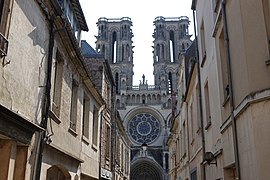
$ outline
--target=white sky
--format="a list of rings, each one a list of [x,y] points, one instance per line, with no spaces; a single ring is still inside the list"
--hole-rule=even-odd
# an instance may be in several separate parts
[[[153,40],[152,35],[154,31],[153,20],[158,16],[169,17],[173,17],[188,16],[190,21],[190,25],[189,30],[190,34],[194,34],[193,27],[193,20],[192,15],[191,4],[192,0],[136,0],[132,1],[124,0],[80,0],[81,5],[89,28],[89,32],[82,32],[82,39],[87,41],[95,49],[95,43],[96,39],[94,36],[98,34],[98,29],[96,23],[100,17],[113,18],[130,17],[133,23],[132,29],[134,36],[132,39],[134,48],[133,49],[134,52],[133,57],[134,68],[133,85],[138,85],[140,80],[142,79],[142,75],[145,74],[145,78],[148,82],[149,85],[154,85],[153,66],[153,56],[152,52]],[[194,40],[194,36],[190,38]]]

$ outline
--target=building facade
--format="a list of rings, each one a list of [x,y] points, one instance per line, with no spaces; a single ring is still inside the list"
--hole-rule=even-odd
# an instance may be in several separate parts
[[[112,174],[111,141],[111,135],[113,120],[113,111],[114,107],[113,100],[114,96],[113,95],[114,82],[112,78],[110,67],[102,55],[96,53],[92,47],[84,40],[82,42],[82,50],[85,60],[86,67],[89,71],[91,75],[91,78],[96,86],[99,92],[102,96],[106,103],[101,112],[100,130],[101,136],[100,134],[99,150],[100,148],[99,161],[99,179],[112,179]]]
[[[179,107],[179,116],[175,117],[171,127],[172,133],[168,143],[170,147],[171,161],[171,179],[205,179],[209,180],[220,179],[230,180],[237,179],[249,180],[258,179],[269,179],[267,153],[270,147],[267,141],[269,125],[269,87],[270,83],[269,78],[269,18],[269,1],[248,1],[244,0],[236,1],[227,0],[209,1],[200,1],[192,0],[192,6],[196,20],[197,41],[193,58],[187,54],[182,56],[182,61],[186,62],[181,70],[180,77],[186,77],[178,84],[178,88],[184,90],[184,95]],[[195,62],[193,73],[189,74],[191,68],[186,64],[191,64]],[[198,122],[200,129],[194,133],[193,126]],[[186,152],[187,157],[184,157],[182,149]],[[190,106],[198,101],[198,106]],[[193,88],[197,87],[197,96]],[[177,144],[178,137],[181,143]]]
[[[113,168],[114,174],[114,179],[117,180],[129,180],[130,178],[130,169],[131,145],[132,145],[130,140],[127,135],[121,119],[120,115],[117,110],[116,115],[116,120],[115,127],[116,125],[114,136],[112,143],[114,144],[113,149],[113,155],[114,170]]]
[[[104,54],[105,59],[107,59],[111,67],[116,87],[116,104],[125,132],[132,144],[130,158],[130,179],[134,180],[139,179],[168,179],[168,149],[166,143],[169,130],[168,124],[170,120],[172,112],[172,95],[176,90],[177,71],[179,67],[178,54],[183,51],[191,44],[190,37],[188,30],[189,22],[188,18],[183,16],[178,18],[171,18],[157,17],[154,21],[155,30],[154,35],[153,58],[155,85],[148,85],[144,75],[139,85],[133,85],[132,81],[133,73],[133,52],[132,39],[133,35],[132,30],[132,22],[130,18],[126,17],[114,19],[100,18],[97,23],[98,28],[98,32],[96,44],[96,50],[100,53]],[[149,169],[146,172],[145,168]]]
[[[1,166],[0,179],[99,179],[99,152],[101,112],[106,102],[91,79],[90,72],[86,69],[80,47],[81,42],[80,37],[81,31],[89,31],[78,0],[49,1],[33,0],[29,1],[17,0],[9,0],[0,2],[1,14],[1,36],[0,97],[0,154]]]

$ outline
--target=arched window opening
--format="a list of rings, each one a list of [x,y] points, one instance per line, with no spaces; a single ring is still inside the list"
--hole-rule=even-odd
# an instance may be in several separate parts
[[[147,104],[151,104],[151,95],[149,93],[147,96]]]
[[[54,165],[55,166],[50,167],[47,171],[47,175],[46,179],[48,180],[52,179],[63,180],[70,180],[71,178],[71,177],[68,171],[63,167],[59,167]]]
[[[169,154],[167,152],[165,155],[165,168],[167,172],[169,169]]]
[[[125,57],[124,45],[122,45],[122,60],[123,62],[125,58],[124,55]]]
[[[153,94],[152,98],[152,102],[154,105],[157,101],[156,95],[154,94]]]
[[[127,103],[130,103],[131,99],[130,95],[128,95],[127,98]]]
[[[117,43],[116,36],[117,38],[116,32],[113,32],[112,39],[112,53],[111,60],[112,58],[111,62],[114,63],[118,62],[117,61],[116,59],[117,55]]]
[[[118,72],[116,72],[115,77],[116,93],[116,94],[120,94],[119,87],[119,76]]]
[[[162,44],[161,53],[161,58],[164,59],[165,55],[165,49],[164,44]]]
[[[174,33],[171,29],[170,34],[170,58],[171,62],[175,62],[175,46],[174,37]]]
[[[157,44],[156,49],[156,62],[159,62],[160,50],[160,46],[161,45]]]
[[[130,52],[130,47],[127,43],[126,50],[127,58],[129,62],[131,61]]]
[[[133,94],[131,98],[132,103],[135,103],[135,95]]]
[[[168,93],[171,94],[173,89],[172,84],[172,74],[173,73],[169,72],[168,77]]]
[[[142,104],[146,104],[146,101],[144,93],[142,96]]]
[[[140,95],[138,94],[136,98],[136,103],[140,103]]]
[[[161,95],[159,93],[157,96],[157,102],[160,103],[161,101]]]

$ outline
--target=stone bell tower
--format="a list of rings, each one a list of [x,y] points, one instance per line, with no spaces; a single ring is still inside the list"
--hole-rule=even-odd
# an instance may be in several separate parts
[[[190,37],[188,29],[189,25],[189,21],[188,17],[184,16],[171,18],[165,18],[160,16],[155,18],[154,23],[155,29],[153,34],[154,42],[153,51],[154,77],[155,85],[159,86],[164,91],[163,94],[170,94],[174,91],[175,93],[176,89],[177,75],[176,75],[179,65],[178,57],[180,53],[185,51],[189,47],[191,43]]]
[[[132,23],[131,19],[127,17],[122,18],[113,18],[109,19],[105,18],[99,18],[97,24],[98,28],[98,32],[96,44],[96,49],[98,53],[104,54],[105,59],[107,59],[110,64],[111,69],[113,74],[116,85],[116,94],[119,95],[123,93],[125,94],[126,87],[132,87],[133,71],[133,52],[132,39],[133,35],[131,27]]]

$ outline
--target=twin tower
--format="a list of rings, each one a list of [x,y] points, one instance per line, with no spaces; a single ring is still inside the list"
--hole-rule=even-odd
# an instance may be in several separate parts
[[[145,179],[150,180],[164,180],[168,179],[169,159],[169,152],[166,144],[170,128],[170,122],[172,115],[172,95],[178,91],[176,87],[180,62],[178,56],[186,50],[192,43],[188,29],[189,25],[189,21],[188,17],[184,16],[176,18],[165,18],[160,16],[154,19],[153,48],[154,84],[149,86],[144,76],[139,85],[133,85],[133,48],[132,41],[133,33],[131,28],[133,23],[130,18],[126,17],[115,19],[100,18],[97,23],[98,31],[96,46],[97,52],[102,53],[109,63],[111,68],[116,87],[116,106],[123,123],[126,132],[132,144],[130,162],[130,180],[137,180]],[[147,149],[141,148],[147,144]]]
[[[191,43],[190,37],[188,29],[189,25],[189,19],[185,16],[174,18],[165,18],[160,16],[155,18],[154,23],[155,28],[153,35],[154,40],[153,51],[154,79],[155,84],[151,88],[164,90],[162,93],[169,94],[176,90],[175,84],[177,78],[176,74],[179,66],[178,55],[187,49]],[[126,90],[134,88],[133,83],[133,47],[132,42],[133,33],[131,27],[132,27],[132,23],[131,19],[127,17],[121,18],[99,18],[97,24],[98,28],[98,32],[96,44],[96,48],[97,52],[104,54],[106,60],[108,60],[111,67],[116,85],[116,94],[121,95],[126,95]],[[148,87],[140,87],[144,89]],[[144,79],[142,84],[145,84]]]

